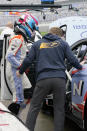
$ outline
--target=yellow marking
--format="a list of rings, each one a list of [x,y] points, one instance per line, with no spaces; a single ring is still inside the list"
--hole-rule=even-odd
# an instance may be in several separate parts
[[[57,42],[52,42],[50,43],[41,43],[40,48],[40,49],[45,48],[52,48],[56,47],[61,43]]]

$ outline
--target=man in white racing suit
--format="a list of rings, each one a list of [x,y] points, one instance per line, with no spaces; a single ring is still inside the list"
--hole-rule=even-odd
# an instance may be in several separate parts
[[[28,40],[32,38],[34,35],[34,30],[38,30],[38,23],[37,19],[33,16],[28,14],[27,14],[23,15],[23,16],[19,18],[19,20],[15,22],[14,27],[14,31],[16,35],[13,36],[9,41],[9,47],[6,54],[6,58],[7,62],[6,69],[7,78],[10,84],[10,88],[12,92],[13,96],[13,102],[18,104],[21,105],[24,101],[23,87],[24,88],[28,88],[30,83],[29,84],[29,79],[27,77],[25,73],[24,74],[24,75],[19,78],[17,77],[16,72],[20,67],[23,60],[26,55],[27,47]]]

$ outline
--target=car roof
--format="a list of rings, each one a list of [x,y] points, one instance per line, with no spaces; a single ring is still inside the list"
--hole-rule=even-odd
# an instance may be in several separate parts
[[[49,28],[56,26],[61,26],[65,24],[65,25],[72,24],[74,23],[72,22],[77,23],[78,22],[82,23],[87,22],[87,16],[70,16],[72,17],[68,17],[60,18],[53,22],[49,25]]]

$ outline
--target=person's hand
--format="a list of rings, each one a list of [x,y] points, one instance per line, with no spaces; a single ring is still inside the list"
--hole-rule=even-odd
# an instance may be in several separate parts
[[[82,65],[85,64],[86,60],[85,59],[79,63]]]
[[[17,77],[21,77],[21,73],[20,75],[19,70],[17,70],[16,73]]]

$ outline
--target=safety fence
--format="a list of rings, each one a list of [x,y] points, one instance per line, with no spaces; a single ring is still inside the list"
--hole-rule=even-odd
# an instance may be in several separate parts
[[[61,8],[55,9],[50,9],[52,10],[48,9],[43,9],[42,12],[38,11],[39,12],[33,11],[29,12],[31,13],[37,17],[39,21],[39,23],[45,23],[43,24],[47,23],[57,20],[58,18],[72,16],[79,16],[77,15],[83,16],[87,16],[87,2],[80,2],[79,4],[77,3],[73,4],[72,7],[65,6]],[[0,12],[0,26],[4,26],[6,24],[10,21],[13,23],[22,13],[16,12],[12,12],[13,11],[9,12]]]

